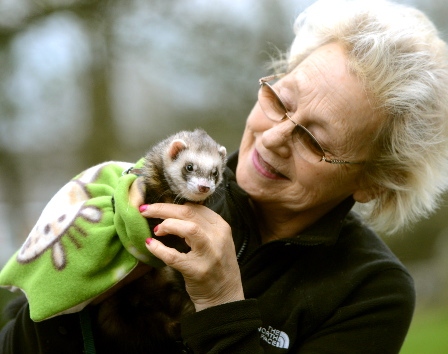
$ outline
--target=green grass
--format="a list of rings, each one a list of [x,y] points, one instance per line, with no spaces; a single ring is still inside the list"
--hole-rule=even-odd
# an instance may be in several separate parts
[[[18,293],[12,293],[2,288],[0,288],[0,329],[2,328],[5,323],[3,316],[3,310],[6,304],[15,297],[18,296]]]
[[[448,308],[437,308],[416,313],[410,329],[400,354],[448,354]]]

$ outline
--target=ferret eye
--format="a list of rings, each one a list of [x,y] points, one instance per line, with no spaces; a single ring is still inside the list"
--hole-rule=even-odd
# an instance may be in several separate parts
[[[213,170],[212,172],[212,176],[215,177],[217,177],[219,173],[218,170]]]
[[[194,167],[193,164],[187,164],[185,167],[185,168],[188,172],[192,172],[194,171]]]

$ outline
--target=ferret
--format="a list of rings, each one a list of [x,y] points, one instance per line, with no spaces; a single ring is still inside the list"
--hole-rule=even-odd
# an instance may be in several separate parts
[[[182,275],[171,267],[167,266],[159,269],[153,268],[146,274],[121,288],[115,293],[97,305],[90,307],[95,348],[97,354],[121,353],[126,354],[141,354],[145,353],[172,354],[183,353],[180,325],[180,317],[194,312],[194,306],[187,293]]]
[[[182,275],[171,267],[167,266],[160,269],[152,268],[150,272],[125,286],[93,309],[94,319],[95,339],[97,343],[97,353],[155,353],[162,354],[181,353],[177,343],[181,341],[180,332],[180,319],[183,315],[194,312],[194,307],[186,291]],[[154,203],[158,202],[182,204],[186,202],[203,203],[210,198],[222,181],[222,177],[226,162],[226,148],[218,144],[203,130],[197,129],[193,131],[183,131],[173,135],[154,146],[145,156],[144,165],[141,169],[129,171],[142,175],[145,192],[145,203]],[[166,245],[187,253],[190,249],[182,238],[172,235],[168,235],[158,238]],[[154,219],[148,221],[152,227],[162,221]]]
[[[202,204],[215,192],[221,181],[226,162],[226,148],[218,144],[203,129],[197,129],[193,131],[182,131],[167,138],[156,145],[146,153],[143,168],[131,171],[142,176],[145,192],[145,203],[168,203],[183,204],[187,202]],[[168,246],[174,248],[181,252],[188,252],[190,248],[186,244],[184,240],[176,236],[167,235],[160,238],[154,237]],[[151,230],[163,220],[157,219],[147,219]]]
[[[186,202],[202,203],[213,194],[221,181],[226,162],[226,148],[216,143],[203,129],[197,129],[192,132],[188,131],[183,131],[169,137],[153,147],[145,156],[145,163],[142,172],[146,189],[145,203],[151,203],[160,202],[182,204]]]

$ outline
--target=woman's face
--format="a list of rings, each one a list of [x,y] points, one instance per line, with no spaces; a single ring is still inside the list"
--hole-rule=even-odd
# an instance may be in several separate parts
[[[238,183],[251,197],[253,201],[264,206],[293,212],[312,211],[322,215],[352,194],[356,200],[362,202],[368,199],[366,191],[361,189],[360,184],[362,165],[335,165],[324,162],[310,163],[302,159],[293,146],[291,136],[295,124],[286,119],[280,123],[272,122],[267,118],[257,102],[248,117],[239,152],[239,159],[236,175]],[[369,103],[368,96],[358,78],[347,70],[347,57],[341,45],[333,42],[316,49],[290,73],[273,85],[294,121],[304,126],[315,136],[326,152],[326,157],[350,161],[360,161],[368,159],[371,137],[379,127],[379,121]]]

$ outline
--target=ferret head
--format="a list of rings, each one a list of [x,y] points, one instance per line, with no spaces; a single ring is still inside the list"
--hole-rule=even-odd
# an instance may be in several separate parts
[[[165,174],[171,188],[177,199],[182,198],[192,202],[201,203],[217,190],[216,189],[221,182],[226,160],[226,148],[219,145],[207,135],[196,139],[189,137],[186,139],[178,138],[173,140],[170,144],[167,153],[165,165],[166,170]]]

